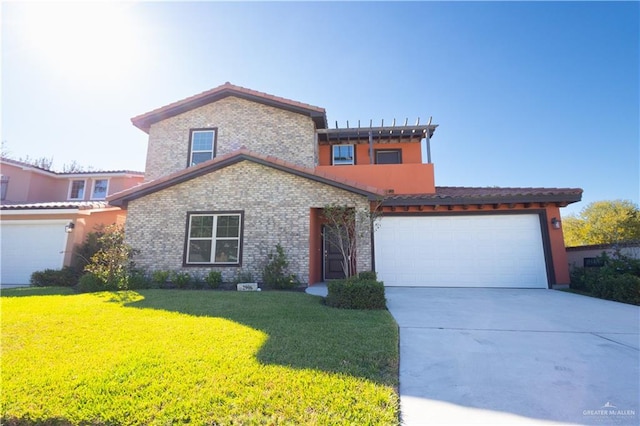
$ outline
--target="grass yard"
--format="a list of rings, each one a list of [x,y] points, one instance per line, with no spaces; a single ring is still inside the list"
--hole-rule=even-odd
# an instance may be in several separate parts
[[[2,367],[1,382],[2,424],[173,424],[177,423],[234,425],[257,424],[398,424],[397,376],[398,352],[398,333],[396,324],[387,311],[339,310],[322,305],[318,297],[292,292],[246,292],[147,290],[125,293],[70,294],[67,289],[6,289],[1,296]]]

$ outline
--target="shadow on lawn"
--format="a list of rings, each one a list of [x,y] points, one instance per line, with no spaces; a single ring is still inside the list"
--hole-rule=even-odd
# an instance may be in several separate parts
[[[266,333],[269,337],[256,356],[261,363],[304,369],[314,369],[334,373],[340,373],[367,379],[380,384],[396,387],[398,374],[398,331],[397,326],[388,311],[341,310],[324,306],[319,297],[297,292],[275,291],[248,293],[205,291],[165,290],[139,290],[139,294],[145,298],[123,303],[126,307],[142,309],[156,309],[197,316],[224,318]]]

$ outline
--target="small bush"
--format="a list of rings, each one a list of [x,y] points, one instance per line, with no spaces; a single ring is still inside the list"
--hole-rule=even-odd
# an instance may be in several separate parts
[[[139,289],[146,289],[151,288],[151,283],[143,270],[133,269],[130,273],[128,280],[128,288],[132,290]]]
[[[85,273],[80,279],[75,289],[80,293],[88,293],[102,291],[106,290],[106,283],[101,279],[97,276],[91,273]]]
[[[74,287],[78,282],[78,274],[74,268],[68,267],[63,267],[61,270],[47,269],[40,271],[33,272],[30,278],[30,285],[36,287]]]
[[[252,283],[256,281],[254,281],[252,273],[248,271],[238,271],[238,272],[234,280],[234,284],[243,283]]]
[[[220,287],[222,283],[222,275],[220,271],[210,271],[208,275],[205,277],[205,281],[209,288],[216,289]]]
[[[370,280],[377,281],[377,275],[375,271],[363,271],[358,274],[358,279],[361,280]]]
[[[328,294],[324,302],[329,306],[347,309],[386,309],[386,302],[383,283],[375,280],[353,278],[342,280],[329,281],[328,286]]]
[[[263,269],[263,282],[267,287],[277,289],[290,289],[296,287],[299,282],[296,275],[288,273],[288,267],[289,263],[283,248],[280,244],[276,244],[276,253],[271,252],[268,256],[268,259]]]
[[[171,272],[169,271],[161,270],[157,270],[152,272],[151,277],[151,283],[152,283],[154,287],[164,287],[167,283],[170,277],[171,277]]]
[[[186,272],[175,272],[171,274],[171,282],[178,288],[187,288],[190,284],[192,280],[192,278],[190,274]]]

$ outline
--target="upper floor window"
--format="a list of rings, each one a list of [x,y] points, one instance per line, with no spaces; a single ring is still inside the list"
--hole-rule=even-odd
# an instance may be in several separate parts
[[[8,176],[0,175],[1,191],[1,200],[5,200],[8,188],[9,181],[9,177]]]
[[[214,212],[210,213],[189,213],[185,259],[185,264],[205,264],[240,265],[240,260],[242,212]]]
[[[353,165],[355,160],[354,151],[354,145],[333,145],[332,150],[332,165]]]
[[[375,152],[376,160],[376,164],[402,164],[401,151],[402,150],[396,149],[392,150],[376,150]]]
[[[215,157],[216,129],[204,129],[200,130],[191,130],[189,159],[189,166],[194,166],[200,163],[210,160]]]
[[[109,180],[107,179],[96,179],[93,183],[92,194],[91,199],[105,199],[107,195],[108,190],[108,186]]]
[[[70,184],[69,196],[68,198],[72,200],[80,200],[84,199],[85,184],[85,180],[72,180]]]

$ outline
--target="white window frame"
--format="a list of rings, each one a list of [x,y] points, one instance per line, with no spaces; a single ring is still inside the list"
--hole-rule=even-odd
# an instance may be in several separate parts
[[[193,158],[195,153],[211,153],[211,157],[208,161],[215,158],[216,145],[217,137],[217,128],[211,128],[209,129],[194,129],[190,131],[189,152],[188,167],[194,166],[201,163],[194,163]],[[212,133],[212,145],[211,150],[194,150],[194,136],[200,133]]]
[[[332,145],[332,164],[335,165],[354,165],[355,163],[355,148],[354,144],[335,144],[337,145]],[[340,148],[341,147],[350,147],[352,152],[352,156],[350,160],[340,160],[336,161],[336,151],[335,153],[336,148]]]
[[[84,200],[85,198],[86,192],[86,188],[87,180],[85,179],[71,179],[69,184],[68,197],[69,200]],[[82,195],[79,197],[73,198],[72,196],[73,184],[75,182],[83,182],[82,191]]]
[[[109,178],[97,178],[92,180],[91,191],[91,199],[94,200],[103,200],[107,197],[109,188],[110,180]],[[105,193],[103,197],[96,197],[95,194],[96,183],[99,181],[106,181],[106,184]]]
[[[199,213],[201,212],[188,213],[188,223],[186,231],[186,242],[184,262],[184,266],[201,265],[239,266],[241,265],[241,252],[243,225],[243,216],[242,212],[232,211],[234,212],[209,212]],[[238,241],[237,256],[237,261],[229,262],[216,262],[215,258],[216,254],[216,246],[218,241]],[[234,216],[238,217],[238,237],[217,237],[216,233],[217,231],[218,217]],[[191,241],[211,241],[211,252],[209,262],[194,262],[189,260],[190,256]],[[194,217],[213,217],[212,229],[212,233],[211,237],[191,237],[191,232],[192,222]]]

